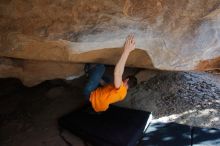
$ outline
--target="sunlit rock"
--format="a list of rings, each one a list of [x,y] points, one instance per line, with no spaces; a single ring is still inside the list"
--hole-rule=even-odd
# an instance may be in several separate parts
[[[136,37],[136,50],[132,53],[127,62],[127,66],[136,67],[165,70],[211,70],[220,68],[219,62],[220,52],[220,28],[220,1],[218,0],[154,0],[103,0],[99,1],[93,0],[52,0],[0,0],[0,56],[29,60],[44,61],[68,62],[77,63],[93,62],[111,64],[115,64],[120,56],[125,38],[129,33],[134,33]]]

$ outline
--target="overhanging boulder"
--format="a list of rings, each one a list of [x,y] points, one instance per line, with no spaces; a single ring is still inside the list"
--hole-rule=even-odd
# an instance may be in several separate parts
[[[86,0],[62,1],[56,0],[52,1],[48,0],[34,0],[30,1],[20,0],[12,0],[8,1],[4,0],[0,2],[0,56],[18,59],[44,62],[75,63],[95,62],[98,63],[115,64],[120,56],[125,38],[129,33],[135,33],[136,41],[136,50],[131,54],[127,62],[126,66],[165,70],[219,70],[220,66],[219,60],[220,54],[220,28],[220,4],[219,0],[201,0],[197,1],[173,0],[104,0],[100,1],[92,0]],[[45,71],[45,76],[49,75]]]

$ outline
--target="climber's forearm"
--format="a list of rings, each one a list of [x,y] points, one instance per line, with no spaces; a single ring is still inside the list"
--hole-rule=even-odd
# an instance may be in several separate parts
[[[135,48],[135,42],[134,35],[129,35],[126,40],[124,46],[124,50],[119,60],[116,65],[114,72],[114,82],[115,88],[119,88],[121,85],[122,81],[122,77],[124,70],[125,65],[129,55],[131,51],[133,51]]]
[[[130,53],[129,51],[125,50],[124,50],[117,64],[116,65],[114,72],[114,82],[115,88],[119,88],[121,85],[122,81],[122,77],[124,70],[125,65],[128,57]]]

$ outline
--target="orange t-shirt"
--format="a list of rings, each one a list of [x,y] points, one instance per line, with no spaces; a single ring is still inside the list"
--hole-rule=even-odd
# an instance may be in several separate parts
[[[94,110],[97,112],[104,111],[108,109],[109,105],[109,104],[114,103],[120,101],[124,99],[127,93],[127,89],[124,84],[123,82],[120,87],[121,88],[116,89],[113,84],[110,84],[103,87],[98,88],[91,93],[90,97],[90,101]]]

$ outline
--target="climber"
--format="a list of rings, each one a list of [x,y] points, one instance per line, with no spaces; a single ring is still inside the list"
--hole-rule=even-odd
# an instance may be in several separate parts
[[[88,74],[88,81],[84,89],[83,93],[86,98],[88,102],[90,101],[94,110],[97,112],[99,112],[107,110],[110,104],[120,101],[124,99],[127,93],[127,89],[130,88],[134,87],[137,83],[137,79],[133,76],[129,76],[122,80],[122,77],[127,59],[131,51],[132,52],[135,48],[135,42],[134,35],[129,35],[126,40],[124,45],[124,49],[122,54],[114,69],[114,83],[108,83],[111,81],[108,79],[103,78],[103,77],[105,70],[105,65],[101,64],[87,64],[85,68],[85,69]]]

